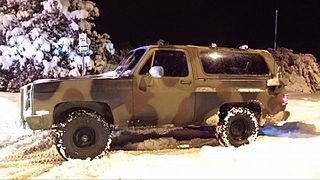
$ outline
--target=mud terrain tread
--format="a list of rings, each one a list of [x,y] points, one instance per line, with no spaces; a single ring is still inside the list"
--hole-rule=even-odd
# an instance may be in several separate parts
[[[96,122],[100,124],[105,130],[109,135],[109,137],[107,137],[107,142],[105,148],[100,152],[102,153],[98,152],[101,150],[97,150],[97,154],[98,153],[100,153],[100,154],[93,158],[90,159],[100,158],[104,156],[109,151],[111,142],[111,128],[108,123],[106,123],[103,117],[95,112],[91,112],[84,110],[78,110],[69,114],[69,115],[65,123],[61,123],[58,128],[56,132],[56,147],[60,155],[66,160],[74,159],[68,155],[67,155],[65,151],[66,147],[64,145],[63,140],[63,136],[66,131],[68,131],[68,128],[70,128],[69,124],[76,119],[83,116],[86,116],[96,120]]]
[[[226,115],[220,120],[217,127],[216,128],[216,137],[221,146],[233,146],[237,147],[245,145],[253,142],[256,140],[259,130],[259,124],[257,119],[255,116],[254,111],[253,113],[250,109],[243,107],[232,107],[231,109],[227,111]],[[241,115],[249,118],[250,120],[250,125],[252,126],[250,134],[246,139],[241,142],[235,142],[235,141],[231,139],[229,130],[230,122],[234,117],[238,116]]]

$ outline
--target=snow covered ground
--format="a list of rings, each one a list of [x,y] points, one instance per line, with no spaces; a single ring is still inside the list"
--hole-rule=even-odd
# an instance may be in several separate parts
[[[262,129],[262,133],[254,143],[239,148],[219,146],[215,139],[204,139],[196,138],[189,141],[178,141],[171,137],[156,139],[151,139],[138,143],[130,143],[102,158],[93,161],[85,160],[79,160],[63,161],[57,152],[53,144],[52,132],[34,132],[20,128],[18,103],[18,94],[0,93],[0,118],[1,122],[0,131],[0,179],[24,179],[28,178],[41,179],[117,179],[200,179],[227,178],[242,179],[246,178],[259,179],[274,178],[278,179],[282,178],[291,179],[320,178],[320,94],[307,95],[299,94],[290,94],[288,109],[291,113],[289,120],[280,126],[272,125]]]

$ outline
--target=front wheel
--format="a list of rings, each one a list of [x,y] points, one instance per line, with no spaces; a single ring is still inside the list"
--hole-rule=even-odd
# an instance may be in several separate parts
[[[111,130],[109,126],[99,114],[91,112],[84,110],[79,110],[71,113],[66,120],[65,123],[60,124],[57,130],[57,135],[56,146],[58,151],[63,158],[67,160],[70,159],[84,159],[88,158],[93,159],[99,157],[101,157],[108,151],[111,140],[110,133],[111,135]]]
[[[224,146],[233,146],[238,147],[255,141],[257,137],[259,130],[259,126],[257,118],[256,118],[254,113],[249,109],[244,107],[232,107],[232,108],[224,113],[222,114],[224,114],[221,118],[216,129],[216,137],[220,144]]]

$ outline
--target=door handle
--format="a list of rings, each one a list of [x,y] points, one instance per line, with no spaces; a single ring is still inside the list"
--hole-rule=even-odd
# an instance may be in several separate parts
[[[190,85],[192,83],[191,80],[180,80],[180,84],[185,84]]]

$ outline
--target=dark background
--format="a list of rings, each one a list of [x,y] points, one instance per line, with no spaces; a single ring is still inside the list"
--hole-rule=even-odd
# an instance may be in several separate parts
[[[100,33],[107,33],[111,36],[111,40],[114,44],[116,49],[126,48],[127,47],[132,48],[162,39],[171,44],[180,44],[209,45],[213,42],[218,44],[218,46],[233,47],[238,47],[245,44],[252,48],[260,48],[265,49],[274,47],[275,11],[278,8],[278,25],[277,46],[293,49],[295,53],[311,53],[315,55],[319,63],[320,55],[320,1],[316,0],[225,0],[116,0],[95,0],[100,11],[100,17],[96,18],[96,30]]]

